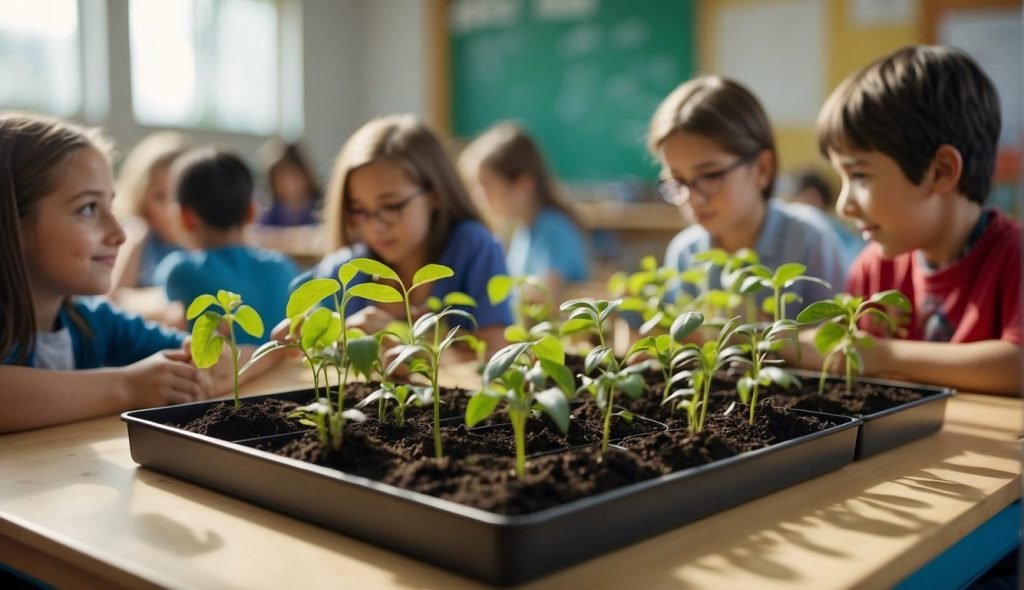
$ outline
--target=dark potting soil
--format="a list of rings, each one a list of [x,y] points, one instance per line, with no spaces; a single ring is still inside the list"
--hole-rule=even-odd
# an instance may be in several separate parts
[[[541,454],[529,457],[525,477],[519,481],[514,474],[514,440],[510,427],[467,430],[464,425],[443,427],[444,459],[434,459],[432,432],[429,423],[411,419],[401,430],[372,420],[348,424],[341,450],[324,452],[315,434],[310,432],[274,451],[279,454],[336,468],[349,473],[489,511],[511,515],[529,513],[682,469],[713,461],[827,428],[827,423],[763,403],[758,408],[756,424],[752,427],[746,423],[746,408],[739,407],[728,415],[709,415],[705,431],[694,435],[684,431],[662,432],[624,438],[625,449],[612,445],[602,455],[598,444],[547,453],[543,452],[572,446],[573,428],[568,438],[541,420],[531,420],[528,437],[528,452]],[[574,419],[574,427],[587,432],[591,420],[582,415]]]
[[[209,436],[217,439],[233,441],[248,438],[299,431],[306,428],[287,416],[299,405],[293,402],[269,398],[258,403],[244,402],[237,408],[232,400],[215,404],[208,409],[204,415],[182,426],[176,426],[183,430]]]
[[[845,383],[841,380],[826,380],[824,393],[818,394],[818,379],[802,379],[802,386],[799,391],[795,389],[785,390],[778,388],[770,388],[771,398],[775,403],[791,407],[842,415],[857,416],[869,415],[915,401],[925,397],[923,393],[896,386],[888,386],[869,383],[857,383],[851,391],[847,393]]]

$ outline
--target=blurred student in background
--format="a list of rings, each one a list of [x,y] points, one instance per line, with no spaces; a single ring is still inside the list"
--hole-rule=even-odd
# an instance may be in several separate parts
[[[114,268],[112,282],[113,289],[155,286],[154,271],[164,257],[182,247],[182,236],[175,197],[168,191],[168,173],[173,160],[191,147],[188,139],[180,133],[164,131],[151,134],[136,145],[126,157],[117,180],[117,198],[114,203],[115,211],[122,223],[127,237]],[[126,298],[115,292],[113,296],[117,300]]]
[[[789,290],[801,297],[802,303],[788,306],[785,314],[791,319],[807,304],[833,295],[833,290],[842,288],[845,277],[837,238],[820,213],[804,207],[790,207],[771,199],[779,163],[771,127],[759,102],[745,87],[731,80],[715,76],[703,76],[680,85],[659,105],[650,123],[648,145],[651,152],[662,164],[662,175],[657,188],[664,200],[679,207],[685,218],[693,223],[672,240],[666,252],[665,265],[683,270],[693,265],[697,253],[713,248],[734,252],[744,248],[755,249],[762,264],[773,269],[787,262],[804,263],[807,275],[822,279],[832,285],[832,290],[811,282],[799,282]],[[721,289],[720,275],[716,271],[710,278],[710,289]]]
[[[565,284],[585,281],[589,278],[588,257],[582,233],[571,206],[561,197],[537,144],[521,129],[512,123],[501,123],[488,130],[468,146],[460,159],[460,167],[474,189],[483,194],[498,218],[509,221],[513,226],[506,257],[509,272],[516,276],[536,275],[547,286],[552,302],[560,301]]]
[[[278,252],[246,246],[244,242],[245,227],[253,221],[255,209],[252,200],[254,181],[248,166],[234,154],[214,148],[201,148],[189,152],[179,158],[172,167],[170,183],[180,205],[181,221],[189,243],[196,249],[173,253],[164,259],[157,269],[155,279],[165,287],[168,300],[180,302],[185,308],[199,295],[227,290],[241,295],[243,302],[255,308],[268,328],[284,317],[289,293],[289,285],[298,273],[296,266],[286,257]],[[270,338],[269,330],[259,339],[240,330],[235,333],[240,343],[258,344]]]
[[[471,201],[438,137],[412,115],[396,115],[373,120],[364,125],[344,144],[336,160],[326,195],[325,221],[329,243],[339,250],[327,256],[307,276],[336,277],[340,265],[356,257],[372,257],[392,267],[408,287],[416,271],[427,263],[438,263],[453,268],[455,275],[412,293],[412,307],[422,310],[429,294],[441,298],[452,290],[466,293],[475,299],[477,307],[464,309],[476,317],[476,335],[486,343],[491,354],[504,345],[503,329],[513,321],[508,302],[492,306],[487,295],[487,283],[494,275],[507,273],[501,246],[482,222],[482,216]],[[374,304],[356,296],[347,307],[348,325],[376,333],[393,320],[405,321],[405,311],[401,304]],[[475,328],[456,316],[451,323],[471,331]],[[374,280],[360,273],[354,282]]]
[[[260,150],[265,163],[266,176],[270,195],[270,206],[259,216],[259,224],[266,226],[290,226],[315,224],[317,220],[315,214],[320,198],[320,189],[314,171],[298,144],[284,142],[278,139],[274,139],[267,142]]]
[[[840,244],[844,270],[848,271],[853,261],[862,250],[866,242],[845,223],[836,217],[834,192],[826,180],[816,171],[809,169],[798,172],[794,177],[795,183],[792,194],[785,198],[786,202],[804,204],[823,211]]]

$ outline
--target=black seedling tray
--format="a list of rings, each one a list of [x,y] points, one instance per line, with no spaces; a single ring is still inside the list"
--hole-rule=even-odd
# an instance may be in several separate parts
[[[213,402],[198,402],[185,405],[127,412],[121,415],[127,426],[132,457],[137,463],[490,583],[505,585],[522,582],[660,533],[839,468],[852,461],[860,420],[850,417],[826,416],[832,427],[813,434],[695,468],[688,469],[526,515],[509,516],[489,512],[237,444],[187,432],[166,424],[186,422],[202,414]],[[312,395],[307,391],[246,398],[256,401],[269,397],[307,401]]]

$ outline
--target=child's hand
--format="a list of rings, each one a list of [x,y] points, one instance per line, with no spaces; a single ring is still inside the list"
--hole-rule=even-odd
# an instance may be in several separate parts
[[[377,333],[386,329],[388,325],[397,319],[389,313],[375,306],[367,306],[347,319],[346,325],[350,328],[358,328],[369,334]]]
[[[203,399],[209,394],[204,390],[200,370],[184,359],[184,353],[179,350],[158,352],[142,360],[123,368],[125,397],[131,407],[148,407],[182,403]]]

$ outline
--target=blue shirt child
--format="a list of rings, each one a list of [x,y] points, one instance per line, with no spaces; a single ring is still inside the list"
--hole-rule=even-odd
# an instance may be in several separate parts
[[[289,285],[299,271],[292,261],[278,252],[241,245],[232,245],[225,247],[205,250],[183,251],[169,255],[159,266],[156,273],[158,283],[164,285],[169,300],[182,302],[186,307],[198,296],[206,293],[213,294],[222,289],[239,294],[245,304],[252,306],[262,318],[265,328],[263,338],[257,338],[249,335],[242,330],[236,330],[236,338],[240,344],[259,344],[269,339],[271,328],[284,317],[289,293]]]
[[[549,272],[557,272],[566,283],[586,281],[589,277],[589,272],[583,238],[579,230],[566,214],[555,208],[548,207],[538,213],[530,227],[520,226],[514,233],[510,241],[506,258],[510,274],[517,276],[534,275],[542,278]]]

